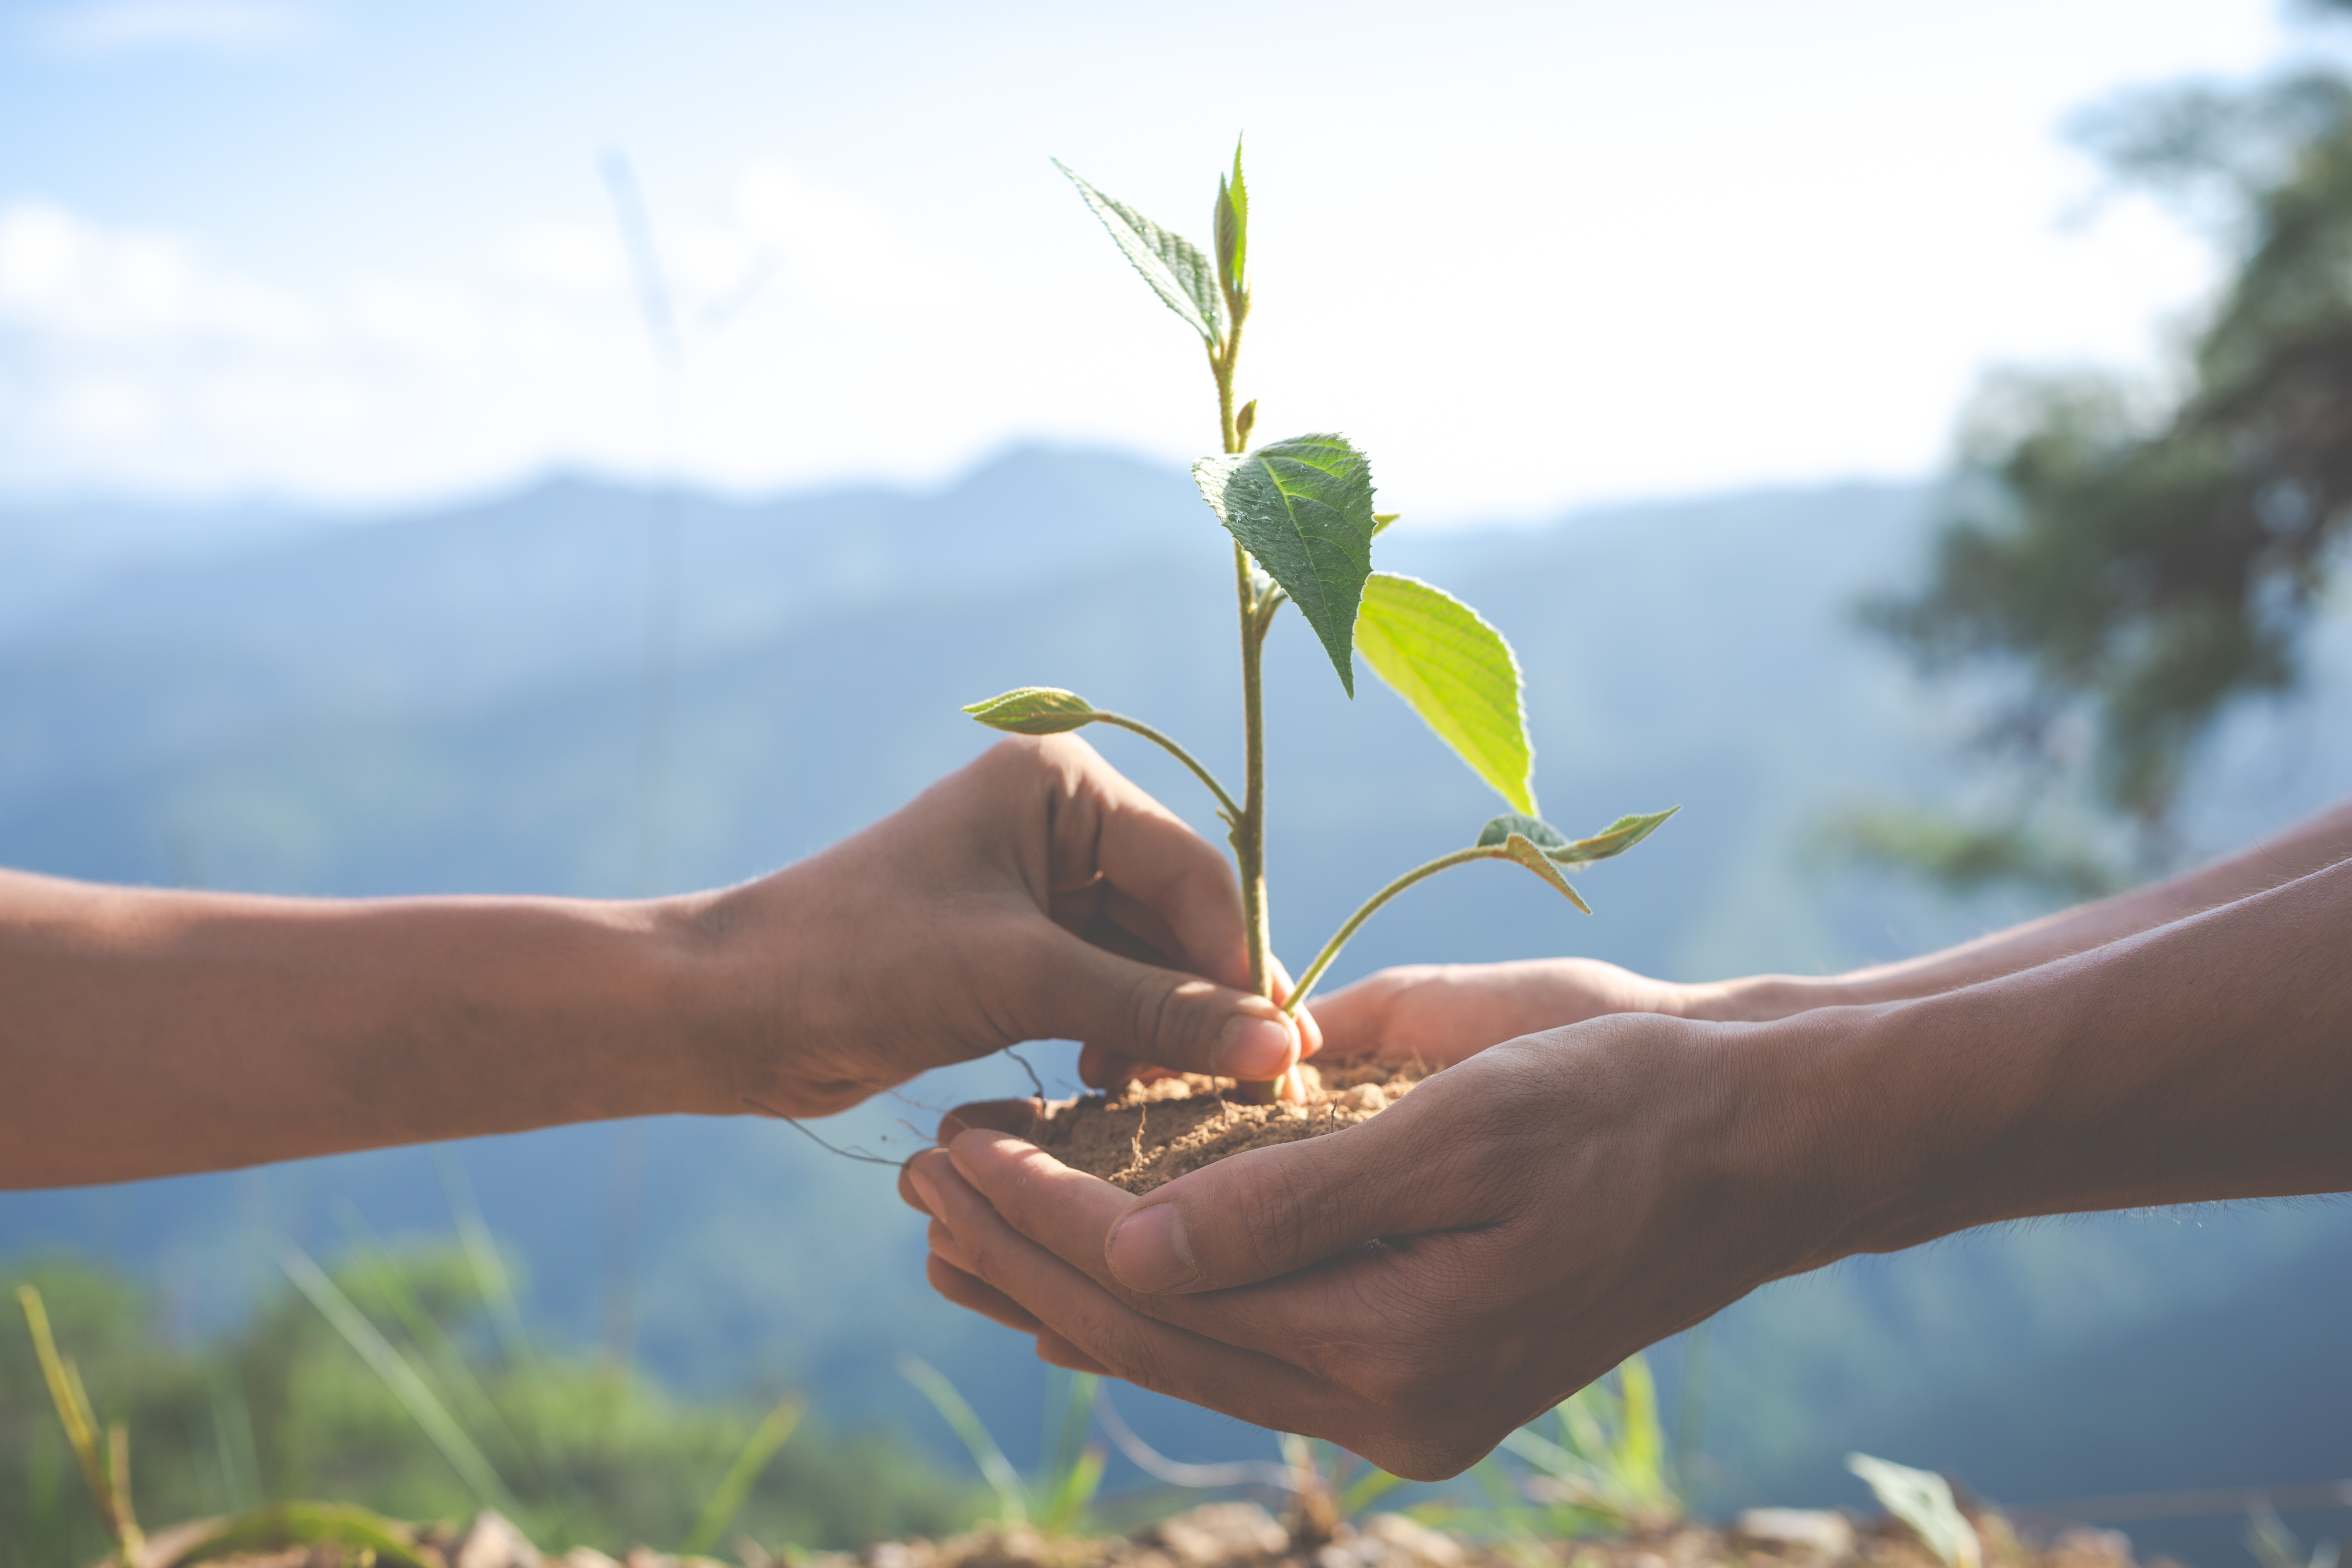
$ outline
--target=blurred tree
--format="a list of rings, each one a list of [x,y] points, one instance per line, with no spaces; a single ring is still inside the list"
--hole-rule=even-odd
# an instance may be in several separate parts
[[[2122,183],[2172,201],[2232,254],[2235,271],[2190,344],[2178,386],[2168,393],[2108,374],[2046,374],[1995,377],[1964,419],[1949,507],[1923,588],[1868,602],[1863,616],[1931,675],[1977,674],[1992,695],[1980,742],[2027,764],[2015,806],[1989,826],[1878,811],[1849,826],[1850,847],[1959,888],[2008,879],[2077,896],[2118,875],[2127,858],[2150,870],[2173,856],[2172,808],[2199,744],[2232,701],[2295,686],[2305,632],[2352,520],[2352,81],[2313,70],[2240,91],[2199,85],[2137,92],[2085,116],[2079,132]],[[2126,853],[2099,849],[2097,829],[2044,807],[2064,797],[2128,826]]]

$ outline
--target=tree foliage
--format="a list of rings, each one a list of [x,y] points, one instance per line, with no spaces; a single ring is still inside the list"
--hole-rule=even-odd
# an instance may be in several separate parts
[[[2161,844],[2187,767],[2220,714],[2236,700],[2294,688],[2311,616],[2352,520],[2352,83],[2330,73],[2305,73],[2238,92],[2200,85],[2137,93],[2086,117],[2081,132],[2121,181],[2173,200],[2232,253],[2235,270],[2191,343],[2179,387],[2162,396],[2114,375],[2038,374],[1994,380],[1964,423],[1954,500],[1922,589],[1867,605],[1864,616],[1932,674],[1990,667],[2011,677],[1986,738],[2054,767],[2069,724],[2089,729],[2089,793],[2139,828],[2144,845]]]

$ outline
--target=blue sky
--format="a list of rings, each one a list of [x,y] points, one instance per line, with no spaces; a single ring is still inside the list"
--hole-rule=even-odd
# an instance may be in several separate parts
[[[1170,225],[1198,233],[1234,131],[1249,132],[1258,304],[1243,388],[1265,399],[1264,433],[1343,428],[1372,451],[1385,501],[1425,521],[1540,513],[1580,500],[1933,468],[1965,393],[1988,364],[2097,360],[2152,364],[2213,275],[2203,247],[2137,201],[2081,213],[2098,179],[2059,135],[2067,112],[2119,87],[2195,73],[2241,77],[2327,41],[2267,0],[1989,0],[1927,7],[1861,0],[1144,7],[1105,5],[358,4],[331,0],[21,0],[0,5],[0,494],[270,495],[369,506],[481,489],[566,464],[755,489],[855,477],[929,480],[1015,438],[1102,441],[1175,459],[1206,449],[1213,427],[1197,348],[1123,268],[1046,160],[1052,153]],[[685,329],[686,352],[667,370],[650,351],[598,155],[620,148],[635,168]]]

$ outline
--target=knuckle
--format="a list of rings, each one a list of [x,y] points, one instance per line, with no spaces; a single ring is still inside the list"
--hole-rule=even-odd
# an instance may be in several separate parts
[[[1146,968],[1133,979],[1128,1010],[1134,1039],[1164,1063],[1206,1070],[1212,1039],[1210,1012],[1203,1004],[1209,993],[1200,983],[1179,980],[1172,972]]]
[[[1416,1425],[1433,1412],[1433,1407],[1444,1404],[1451,1378],[1431,1359],[1383,1351],[1361,1355],[1349,1382],[1357,1393],[1382,1409],[1410,1417]]]
[[[1318,1228],[1317,1221],[1328,1210],[1329,1194],[1306,1172],[1293,1168],[1296,1161],[1261,1160],[1253,1181],[1241,1190],[1234,1215],[1234,1231],[1245,1260],[1262,1279],[1289,1272],[1297,1266],[1303,1246]]]
[[[1170,1391],[1170,1368],[1164,1354],[1144,1325],[1108,1303],[1080,1310],[1066,1337],[1126,1382],[1157,1392]]]

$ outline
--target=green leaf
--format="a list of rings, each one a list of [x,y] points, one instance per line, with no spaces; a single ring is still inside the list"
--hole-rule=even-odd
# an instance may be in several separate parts
[[[1633,847],[1681,808],[1677,806],[1661,812],[1624,816],[1599,833],[1583,839],[1570,840],[1556,828],[1534,816],[1509,813],[1490,820],[1483,828],[1476,842],[1481,847],[1503,845],[1513,833],[1526,837],[1549,858],[1559,865],[1577,866],[1615,857]]]
[[[984,725],[1008,732],[1036,736],[1072,731],[1094,721],[1097,713],[1085,699],[1064,689],[1026,686],[961,709]]]
[[[1374,514],[1374,538],[1383,532],[1399,520],[1401,513]]]
[[[1886,1510],[1910,1526],[1927,1546],[1952,1568],[1979,1568],[1982,1559],[1980,1542],[1972,1525],[1958,1507],[1948,1481],[1938,1473],[1913,1468],[1853,1452],[1846,1457],[1846,1467],[1865,1482]]]
[[[1539,847],[1520,833],[1511,832],[1500,842],[1505,856],[1532,871],[1567,897],[1581,912],[1591,914],[1591,907],[1567,880],[1557,865]],[[1486,844],[1486,836],[1482,833],[1481,845]]]
[[[1365,584],[1353,644],[1366,661],[1476,773],[1518,811],[1532,818],[1537,809],[1532,784],[1533,753],[1525,719],[1521,671],[1507,641],[1473,609],[1429,584],[1391,573],[1372,573]]]
[[[1055,159],[1055,165],[1072,181],[1131,264],[1172,310],[1213,344],[1222,337],[1223,315],[1213,263],[1189,241],[1156,224],[1134,209],[1108,196]]]
[[[1238,137],[1230,181],[1221,175],[1219,192],[1214,210],[1214,237],[1221,277],[1226,288],[1238,294],[1246,291],[1248,197],[1242,167],[1242,142]]]
[[[1308,435],[1267,445],[1250,453],[1203,458],[1193,465],[1195,481],[1223,523],[1296,603],[1325,647],[1350,698],[1354,689],[1351,640],[1370,563],[1373,489],[1369,460],[1341,436]]]

